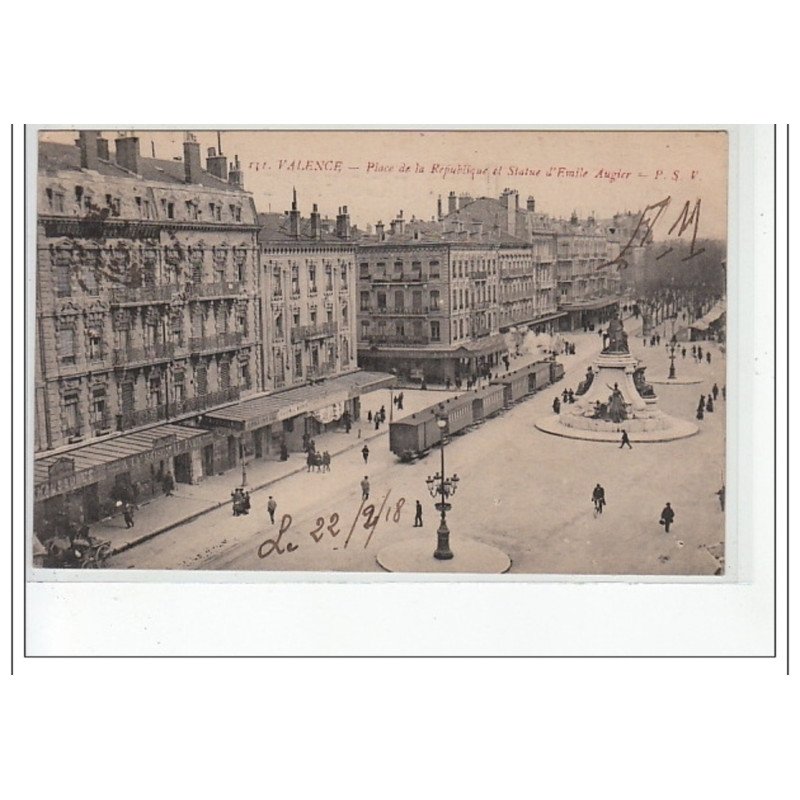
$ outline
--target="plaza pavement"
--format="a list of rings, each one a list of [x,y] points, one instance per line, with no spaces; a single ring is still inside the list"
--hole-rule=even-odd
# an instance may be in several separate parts
[[[577,385],[601,343],[596,333],[567,336],[577,343],[577,355],[561,357],[567,368],[565,380],[446,445],[447,473],[457,472],[462,480],[448,517],[453,550],[464,535],[501,548],[512,557],[511,574],[654,575],[713,575],[721,565],[710,553],[720,554],[725,521],[715,494],[722,484],[725,402],[703,420],[698,436],[672,443],[644,444],[621,450],[616,443],[583,442],[549,436],[534,429],[535,418],[550,412],[554,393]],[[331,473],[297,473],[264,490],[253,493],[253,512],[247,517],[233,518],[229,507],[218,508],[111,559],[110,567],[379,572],[374,555],[386,544],[414,537],[428,537],[434,550],[438,519],[424,479],[439,468],[438,450],[413,464],[401,464],[389,451],[385,428],[370,442],[371,458],[366,468],[356,447],[334,457]],[[657,387],[660,408],[676,416],[693,419],[699,393],[707,394],[713,382],[724,385],[724,356],[711,344],[712,365],[703,365],[705,384]],[[265,509],[268,493],[278,500],[278,521],[285,512],[292,515],[291,525],[278,543],[281,554],[266,541],[277,537],[278,527],[269,525]],[[665,348],[644,348],[631,335],[632,352],[647,359],[649,375],[669,369]],[[364,524],[376,520],[361,504],[360,479],[368,473],[376,513],[387,496],[379,521],[371,528]],[[598,480],[605,486],[608,504],[602,517],[594,519],[589,495]],[[668,535],[658,523],[661,508],[668,499],[676,512],[676,522]],[[430,393],[406,391],[406,409],[411,411],[419,393],[420,407],[431,402]],[[414,500],[424,503],[424,528],[412,528]],[[375,392],[375,405],[387,401]]]

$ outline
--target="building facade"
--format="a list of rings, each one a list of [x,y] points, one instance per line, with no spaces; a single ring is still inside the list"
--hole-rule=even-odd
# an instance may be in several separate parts
[[[183,161],[141,157],[138,137],[118,137],[112,157],[108,142],[96,131],[81,132],[75,145],[40,142],[38,176],[35,398],[36,499],[45,519],[69,500],[90,521],[102,515],[109,500],[156,493],[169,472],[177,482],[192,482],[233,465],[239,457],[236,444],[199,429],[199,417],[206,412],[261,390],[257,254],[258,223],[252,196],[244,190],[237,158],[229,171],[227,157],[211,149],[205,169],[201,165],[200,145],[187,134]],[[157,443],[141,450],[138,445],[151,438]]]
[[[357,364],[355,244],[347,206],[340,208],[334,223],[322,218],[315,204],[308,218],[302,218],[295,194],[290,210],[282,214],[261,214],[259,220],[261,332],[263,384],[272,393],[206,415],[206,422],[220,428],[228,428],[241,438],[245,457],[259,459],[304,449],[307,442],[323,432],[340,429],[360,419],[360,395],[378,388],[390,382],[390,376],[360,371]]]
[[[361,237],[357,246],[359,304],[358,309],[358,341],[359,363],[366,368],[390,372],[408,380],[419,382],[454,382],[481,374],[496,365],[507,348],[500,333],[499,259],[497,246],[485,241],[480,231],[443,230],[438,223],[405,222],[401,211],[386,233],[382,223],[378,223],[374,237]]]

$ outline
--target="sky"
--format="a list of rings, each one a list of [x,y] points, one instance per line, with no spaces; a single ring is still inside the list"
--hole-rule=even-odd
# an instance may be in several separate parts
[[[693,209],[699,199],[702,203],[697,237],[726,239],[728,146],[725,132],[697,131],[442,131],[222,130],[222,150],[231,159],[238,154],[243,169],[245,188],[253,193],[258,211],[282,212],[290,207],[293,188],[297,190],[299,207],[306,217],[315,202],[323,216],[335,216],[339,207],[347,204],[352,222],[360,226],[393,219],[402,208],[406,217],[429,219],[436,214],[438,196],[442,196],[446,210],[448,193],[498,197],[505,187],[518,190],[522,207],[529,195],[536,198],[536,211],[566,218],[575,210],[581,218],[593,213],[600,219],[621,211],[636,211],[671,198],[654,238],[664,238],[687,201]],[[183,130],[128,130],[140,137],[141,155],[163,158],[182,157]],[[195,130],[205,164],[207,148],[217,146],[217,130]],[[42,139],[72,143],[77,136],[74,131],[42,131]],[[117,130],[105,130],[113,151]]]

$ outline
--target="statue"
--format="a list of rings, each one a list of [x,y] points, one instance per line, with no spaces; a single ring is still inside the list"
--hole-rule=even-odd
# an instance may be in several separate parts
[[[602,352],[604,353],[630,353],[629,349],[627,335],[624,330],[622,321],[619,319],[612,319],[609,323],[607,333],[608,342]]]
[[[650,398],[655,397],[655,392],[651,384],[646,382],[644,373],[645,371],[645,367],[639,367],[634,371],[633,378],[634,384],[641,397],[646,398]]]
[[[619,423],[627,418],[627,412],[625,407],[625,403],[623,395],[617,383],[615,383],[608,401],[607,411],[608,415],[612,422]]]
[[[579,383],[578,387],[575,393],[580,396],[584,394],[588,391],[592,384],[594,376],[594,373],[591,367],[588,367],[585,379]]]

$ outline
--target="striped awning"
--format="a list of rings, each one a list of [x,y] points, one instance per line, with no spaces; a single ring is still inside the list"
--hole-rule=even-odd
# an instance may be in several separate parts
[[[312,384],[251,399],[204,415],[204,424],[244,431],[252,431],[277,421],[289,419],[301,414],[318,412],[330,405],[339,404],[365,393],[390,386],[394,383],[395,377],[390,374],[375,372],[359,371],[346,375],[341,375],[316,384]]]
[[[180,454],[210,442],[213,438],[211,432],[198,428],[168,423],[143,430],[125,434],[38,459],[34,463],[34,494],[37,501],[89,485],[101,479],[146,463]]]

